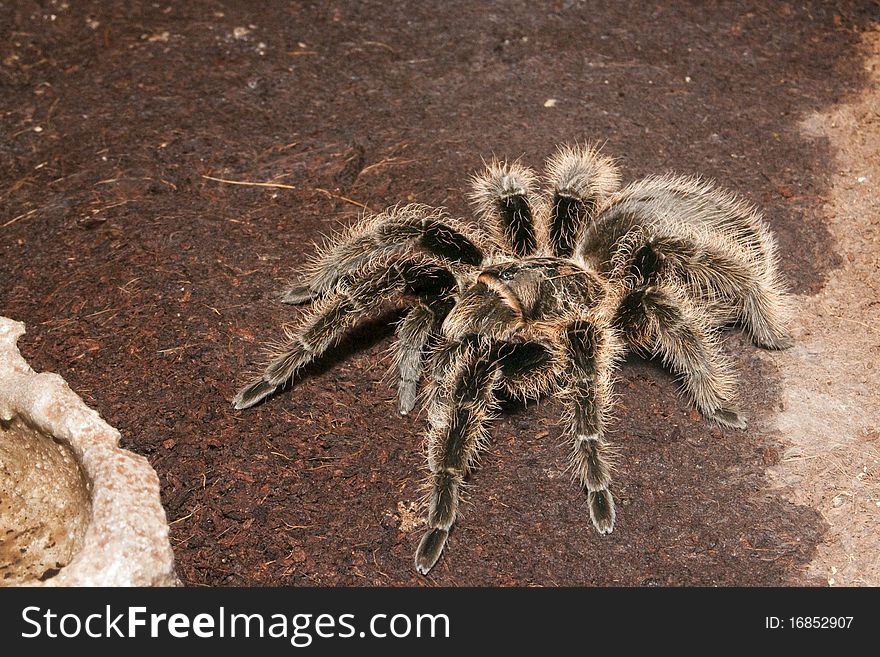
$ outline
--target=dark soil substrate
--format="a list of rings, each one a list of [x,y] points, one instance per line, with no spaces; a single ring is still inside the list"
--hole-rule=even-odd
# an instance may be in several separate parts
[[[416,199],[467,216],[467,176],[495,153],[538,165],[560,142],[599,141],[618,159],[626,180],[668,170],[706,174],[761,206],[779,238],[783,270],[799,293],[816,291],[838,259],[820,213],[830,158],[825,142],[804,140],[797,122],[859,91],[864,81],[856,43],[878,14],[875,2],[749,3],[614,2],[413,3],[249,3],[19,2],[0,3],[0,66],[0,313],[28,324],[20,348],[36,370],[57,371],[124,436],[124,446],[148,457],[159,474],[180,576],[188,585],[764,585],[798,583],[825,530],[819,516],[766,490],[762,471],[777,460],[781,445],[760,419],[779,404],[777,376],[736,331],[726,342],[742,375],[742,406],[753,422],[748,432],[721,431],[690,411],[667,373],[633,357],[621,369],[612,439],[621,452],[614,487],[620,510],[615,533],[603,538],[593,532],[582,496],[569,481],[556,401],[508,410],[493,428],[494,441],[472,483],[470,500],[441,561],[427,579],[416,574],[411,560],[421,529],[406,531],[410,504],[421,496],[423,416],[399,417],[388,370],[392,313],[363,327],[292,389],[245,413],[231,409],[231,396],[261,362],[261,345],[302,312],[279,304],[278,293],[323,236],[369,209]],[[212,179],[281,185],[237,185]]]

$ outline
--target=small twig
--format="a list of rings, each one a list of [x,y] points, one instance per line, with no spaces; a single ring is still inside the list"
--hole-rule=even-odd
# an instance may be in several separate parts
[[[157,353],[164,355],[175,352],[179,351],[184,350],[190,346],[189,344],[185,344],[180,346],[169,348],[158,350]]]
[[[319,192],[327,196],[362,208],[370,212],[370,208],[365,204],[347,197],[333,193],[325,189],[321,188],[315,188],[315,191]]]
[[[802,454],[793,456],[781,459],[782,463],[788,462],[806,460],[812,460],[820,457],[822,455],[803,456]]]
[[[361,170],[360,175],[363,175],[371,170],[375,170],[384,166],[412,163],[415,160],[395,157],[387,158],[366,167]]]
[[[838,315],[824,304],[820,304],[820,308],[828,315],[833,318],[842,321],[853,323],[876,333],[880,333],[880,331],[875,327],[861,321]]]
[[[290,530],[299,529],[309,529],[314,527],[314,525],[292,525],[282,520],[282,524],[284,525],[286,529]]]
[[[850,322],[857,325],[861,326],[871,331],[876,333],[880,333],[880,331],[875,327],[871,326],[866,323],[856,320],[844,317],[835,317],[842,321]]]
[[[368,45],[377,46],[383,48],[387,50],[393,54],[398,55],[398,51],[393,48],[387,44],[383,42],[377,41],[371,41],[362,41],[363,45]]]
[[[383,575],[386,579],[390,579],[390,576],[388,574],[381,570],[376,557],[376,553],[379,548],[377,547],[372,553],[373,560],[377,570],[379,574]]]
[[[119,201],[91,211],[95,214],[104,211],[130,203],[138,201],[136,199],[126,199]]]
[[[95,312],[88,315],[85,315],[84,318],[89,318],[93,317],[109,312],[114,309],[111,307],[109,307],[105,309],[104,310]]]
[[[137,281],[142,277],[136,277],[128,282],[124,285],[120,287],[117,288],[121,291],[122,291],[127,294],[129,293],[128,286]]]
[[[170,525],[172,525],[185,520],[193,516],[194,512],[200,508],[200,505],[197,504],[190,513],[186,515],[168,523]]]
[[[219,178],[206,175],[201,176],[206,179],[226,184],[245,186],[251,186],[286,189],[297,189],[294,186],[280,183],[253,182],[247,181],[237,181]]]
[[[9,226],[13,224],[19,220],[27,217],[37,212],[37,207],[27,212],[19,215],[8,221],[1,226],[0,227],[4,228]]]

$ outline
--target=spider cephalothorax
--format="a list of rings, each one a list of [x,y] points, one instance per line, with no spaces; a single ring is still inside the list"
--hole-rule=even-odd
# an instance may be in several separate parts
[[[591,147],[562,148],[547,162],[542,195],[536,173],[516,163],[493,162],[473,182],[473,195],[482,223],[478,228],[451,219],[441,210],[418,204],[397,206],[365,219],[334,240],[313,262],[302,285],[285,291],[286,303],[318,302],[312,313],[277,351],[261,376],[239,392],[233,403],[240,409],[252,406],[288,383],[302,367],[333,346],[350,326],[394,300],[401,300],[409,307],[397,328],[398,409],[405,415],[415,407],[423,368],[427,370],[424,402],[427,409],[428,527],[416,551],[416,569],[427,574],[440,556],[457,513],[462,486],[486,443],[500,392],[527,400],[551,393],[563,402],[574,476],[585,491],[593,524],[603,535],[612,531],[616,515],[610,489],[610,449],[603,436],[611,405],[611,381],[614,368],[626,347],[662,360],[682,381],[686,392],[704,415],[727,427],[745,428],[745,422],[732,407],[734,380],[729,363],[719,350],[717,331],[720,326],[739,322],[759,346],[784,349],[790,342],[785,326],[788,298],[776,270],[774,241],[755,209],[709,183],[688,177],[650,177],[620,190],[616,166]]]

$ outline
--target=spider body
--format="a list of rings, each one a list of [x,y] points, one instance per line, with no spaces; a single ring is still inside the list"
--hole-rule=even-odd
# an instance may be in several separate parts
[[[776,269],[774,240],[754,208],[698,179],[670,176],[648,178],[621,189],[614,164],[592,148],[561,148],[548,162],[544,179],[548,193],[539,194],[537,174],[516,163],[493,162],[473,182],[473,197],[483,226],[477,229],[448,217],[444,211],[418,204],[398,206],[361,221],[336,239],[314,260],[302,284],[284,292],[285,303],[316,302],[313,311],[276,351],[263,373],[235,396],[235,408],[251,407],[289,382],[303,366],[330,349],[353,324],[395,300],[409,306],[396,330],[399,412],[407,414],[415,407],[423,371],[427,371],[424,399],[427,415],[427,530],[415,553],[416,569],[426,574],[439,559],[458,512],[461,490],[488,441],[488,429],[497,412],[499,393],[528,400],[551,394],[562,402],[574,478],[585,492],[592,522],[601,534],[611,533],[616,518],[611,485],[611,452],[604,435],[612,403],[612,374],[626,348],[660,359],[681,379],[685,390],[702,414],[726,427],[745,428],[745,422],[733,407],[734,379],[729,362],[719,349],[718,327],[739,322],[759,346],[782,349],[790,343],[785,326],[788,298]]]

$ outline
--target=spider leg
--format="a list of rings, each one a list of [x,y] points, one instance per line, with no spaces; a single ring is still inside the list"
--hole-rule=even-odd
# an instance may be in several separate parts
[[[500,342],[495,351],[502,373],[501,385],[510,396],[523,400],[536,399],[553,388],[557,366],[555,355],[550,347],[538,342]]]
[[[592,220],[603,201],[619,188],[620,178],[616,167],[611,159],[599,154],[598,149],[588,146],[563,146],[547,161],[546,174],[552,198],[545,231],[553,254],[559,257],[570,257],[588,225]]]
[[[695,299],[702,299],[718,306],[730,306],[729,311],[721,310],[721,315],[730,315],[729,319],[739,321],[756,344],[767,349],[784,349],[791,346],[792,340],[786,329],[786,321],[789,310],[788,296],[782,283],[772,268],[758,266],[756,262],[748,265],[719,245],[702,245],[689,240],[667,236],[658,236],[644,244],[635,254],[630,272],[647,281],[663,269],[673,272]]]
[[[560,381],[567,419],[568,431],[573,439],[571,461],[576,479],[586,493],[592,522],[600,534],[608,534],[613,530],[615,519],[615,507],[609,488],[611,482],[612,460],[611,448],[602,437],[611,403],[612,390],[611,373],[620,348],[611,330],[602,331],[592,322],[579,320],[569,324],[564,330],[563,340],[567,365],[561,372]]]
[[[793,346],[794,342],[787,328],[788,316],[792,313],[790,296],[780,278],[773,272],[767,272],[755,281],[754,285],[744,296],[741,310],[740,319],[756,344],[766,349],[783,350]]]
[[[321,303],[277,351],[261,376],[240,390],[234,399],[234,408],[243,409],[252,406],[282,387],[302,368],[337,343],[344,333],[361,319],[380,309],[384,303],[399,293],[410,293],[425,298],[442,298],[457,287],[455,276],[447,269],[421,256],[398,260],[384,258],[367,263],[345,281],[340,283]]]
[[[429,483],[430,491],[427,521],[428,529],[421,540],[415,555],[415,564],[418,571],[424,575],[434,566],[441,554],[458,511],[461,487],[466,477],[476,464],[479,452],[487,440],[486,427],[494,415],[495,399],[493,391],[499,380],[500,368],[496,360],[491,357],[491,346],[474,338],[458,343],[453,343],[444,356],[435,361],[433,390],[428,415],[430,426],[427,439],[427,448],[430,473]]]
[[[623,299],[616,313],[615,321],[628,343],[638,351],[662,358],[663,362],[682,378],[685,389],[703,415],[727,427],[744,429],[747,423],[729,404],[734,395],[734,379],[729,362],[721,352],[716,333],[708,316],[688,300],[685,292],[671,284],[643,286],[628,293]]]
[[[514,162],[510,163],[493,160],[482,173],[473,177],[471,198],[497,246],[520,257],[532,255],[538,247],[538,239],[535,228],[534,203],[531,197],[536,183],[536,177],[533,171]]]
[[[422,356],[432,335],[436,334],[452,304],[441,301],[419,301],[402,319],[397,329],[398,345],[396,351],[396,363],[399,375],[398,380],[398,394],[399,412],[406,416],[414,408],[418,395],[418,384],[421,379],[422,365]]]
[[[734,321],[740,322],[756,344],[769,349],[785,349],[793,343],[787,329],[791,301],[777,267],[776,242],[756,208],[708,182],[695,178],[668,175],[643,179],[614,194],[603,206],[580,240],[577,249],[578,255],[609,274],[607,264],[638,257],[640,249],[647,248],[664,275],[671,270],[679,282],[685,285],[696,301],[709,304],[713,321],[717,324]]]
[[[420,204],[411,204],[393,207],[377,215],[368,217],[346,231],[338,241],[322,252],[310,266],[304,284],[286,289],[281,300],[289,304],[300,304],[322,297],[333,289],[337,283],[358,270],[364,263],[411,249],[421,250],[442,260],[476,266],[483,261],[482,241],[462,224],[445,215],[443,210]]]

